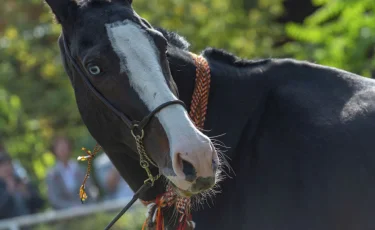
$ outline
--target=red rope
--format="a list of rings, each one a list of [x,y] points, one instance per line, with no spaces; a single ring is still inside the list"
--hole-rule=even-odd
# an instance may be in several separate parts
[[[156,227],[156,230],[164,230],[164,226],[163,207],[171,207],[173,204],[180,215],[177,230],[185,230],[187,226],[188,222],[192,221],[192,217],[190,213],[191,203],[190,198],[180,197],[176,194],[171,186],[168,186],[166,192],[160,196],[160,195],[153,201],[140,201],[145,205],[156,205],[155,213],[150,212],[148,217],[145,221],[142,230],[146,230],[149,223],[154,223]],[[196,69],[196,73],[195,86],[192,97],[189,115],[193,122],[198,128],[203,129],[206,115],[209,95],[211,78],[210,77],[210,69],[208,64],[204,57],[191,53],[195,63]],[[157,216],[153,221],[155,215]]]

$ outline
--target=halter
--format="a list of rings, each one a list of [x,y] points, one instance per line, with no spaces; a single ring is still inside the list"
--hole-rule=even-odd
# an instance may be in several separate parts
[[[164,108],[170,105],[176,104],[180,104],[186,108],[185,104],[180,100],[169,101],[160,105],[152,111],[140,121],[128,119],[130,118],[122,112],[117,109],[92,85],[87,76],[87,75],[77,63],[80,63],[72,57],[64,35],[63,33],[63,41],[65,53],[68,57],[70,62],[78,73],[87,86],[89,87],[90,91],[94,93],[96,97],[102,101],[111,111],[121,118],[121,119],[129,129],[131,134],[134,138],[136,142],[137,150],[140,157],[140,165],[146,172],[148,176],[148,179],[144,181],[144,185],[149,183],[152,187],[154,183],[161,175],[153,176],[149,168],[151,162],[157,168],[157,164],[152,161],[146,153],[143,143],[144,132],[144,128],[148,125],[153,116]]]
[[[144,129],[150,121],[154,115],[167,106],[175,104],[181,104],[186,110],[186,105],[180,100],[175,100],[164,103],[160,105],[152,111],[140,121],[128,119],[129,117],[114,107],[90,82],[85,72],[77,63],[78,63],[71,55],[64,34],[62,34],[63,42],[65,53],[68,57],[71,63],[82,79],[89,88],[95,95],[99,99],[126,124],[129,129],[131,134],[135,140],[140,160],[140,166],[146,171],[148,178],[145,180],[143,185],[134,193],[133,197],[129,202],[116,216],[107,226],[104,230],[109,230],[117,221],[134,203],[138,199],[140,194],[144,192],[153,186],[155,181],[160,178],[160,174],[153,176],[149,168],[150,163],[158,168],[157,164],[150,159],[145,150],[143,143],[144,133]],[[202,57],[191,53],[196,65],[196,80],[189,115],[195,125],[199,128],[203,128],[208,102],[208,95],[210,87],[210,71],[207,61]],[[91,160],[100,149],[98,144],[94,147],[94,152],[86,151],[88,156],[78,158],[78,160],[88,160],[88,167],[86,176],[80,189],[80,195],[82,201],[87,197],[84,189],[84,185],[88,177],[91,165]],[[163,199],[156,198],[155,205],[159,206],[159,217],[162,218],[161,211],[161,207],[171,206],[172,202],[162,203],[169,199],[176,199],[172,190],[162,195],[157,196]],[[182,215],[180,219],[181,227],[180,229],[184,229],[185,224],[181,221],[187,221],[187,216],[185,212],[189,212],[186,206],[186,202],[190,203],[190,199],[184,198],[177,200],[177,205],[181,207],[179,211]],[[142,203],[149,203],[154,201],[142,201]],[[190,219],[191,221],[191,214],[189,214]],[[160,222],[164,220],[159,220]]]

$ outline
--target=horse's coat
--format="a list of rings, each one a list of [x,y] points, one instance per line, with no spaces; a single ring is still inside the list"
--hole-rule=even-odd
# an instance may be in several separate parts
[[[214,137],[229,148],[225,154],[230,158],[230,164],[236,174],[219,183],[222,192],[213,199],[214,205],[192,213],[197,229],[310,230],[375,230],[375,158],[373,141],[375,134],[375,81],[342,70],[290,59],[271,59],[252,61],[242,60],[223,51],[209,48],[201,52],[211,67],[211,89],[204,134]],[[94,98],[66,60],[63,47],[61,49],[65,68],[74,86],[78,106],[83,119],[94,138],[101,144],[112,161],[133,190],[139,189],[146,177],[143,169],[139,167],[137,155],[132,141],[121,125],[121,120]],[[73,29],[74,22],[67,23],[65,16],[72,14],[73,10],[60,12],[63,0],[48,0],[66,31],[79,31],[77,38],[73,37],[71,43],[76,44],[85,36],[105,54],[102,58],[116,71],[119,63],[106,48],[104,25],[122,20],[128,16],[129,4],[124,6],[127,1],[115,0],[108,2],[95,0],[103,4],[92,8],[86,4],[81,17],[96,20],[93,24],[83,22],[85,30]],[[180,98],[189,107],[195,81],[195,65],[187,49],[187,43],[176,34],[158,29],[168,41],[167,67],[174,79],[165,79],[173,93],[174,82],[178,89]],[[128,103],[121,95],[120,87],[125,77],[118,77],[107,81],[112,88],[106,91],[105,84],[97,84],[109,100],[119,106]],[[164,191],[164,181],[157,181],[154,187],[141,196],[142,200],[151,200]],[[143,107],[138,105],[136,113],[128,108],[127,112],[135,116]],[[153,142],[158,137],[154,129],[150,129]],[[73,52],[83,48],[77,45]],[[154,174],[159,169],[152,168]],[[59,39],[60,48],[63,42]]]

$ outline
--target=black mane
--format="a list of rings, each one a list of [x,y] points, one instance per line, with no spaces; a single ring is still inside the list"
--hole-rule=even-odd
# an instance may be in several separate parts
[[[246,67],[251,66],[255,64],[260,64],[268,62],[273,60],[269,58],[265,59],[255,59],[253,60],[243,59],[233,54],[222,49],[212,48],[213,47],[208,47],[202,51],[202,55],[211,59],[217,60],[227,64],[232,65],[238,67]]]
[[[243,59],[234,55],[234,54],[228,52],[222,49],[212,48],[213,47],[208,47],[202,51],[202,55],[209,57],[216,60],[221,61],[230,65],[233,65],[239,67],[245,67],[250,65],[262,63],[270,61],[272,59],[263,59],[251,60]],[[175,32],[169,31],[163,28],[159,27],[158,27],[154,29],[156,29],[162,33],[164,37],[168,40],[169,44],[177,48],[187,51],[189,50],[190,44],[185,38]]]
[[[159,27],[155,28],[155,29],[162,33],[165,38],[166,38],[170,45],[175,46],[175,47],[183,50],[188,51],[190,44],[187,40],[178,34],[174,32],[166,30],[166,29]]]

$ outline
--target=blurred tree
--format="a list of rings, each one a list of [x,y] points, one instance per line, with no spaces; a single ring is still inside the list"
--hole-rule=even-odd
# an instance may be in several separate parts
[[[370,77],[373,73],[375,65],[374,55],[375,35],[375,5],[373,0],[313,0],[314,6],[321,6],[315,13],[305,19],[302,24],[294,23],[290,23],[286,25],[286,31],[288,36],[295,40],[284,45],[283,49],[287,55],[295,57],[299,59],[305,59],[317,62],[323,64],[340,68]]]
[[[254,57],[273,56],[278,54],[276,50],[272,49],[273,42],[283,35],[283,30],[281,25],[274,22],[276,18],[283,13],[282,0],[198,0],[192,0],[188,1],[178,0],[157,0],[153,1],[143,0],[135,0],[134,7],[137,12],[155,26],[163,27],[169,30],[175,31],[186,38],[191,44],[192,51],[199,52],[207,46],[225,49],[240,56],[250,58]]]

